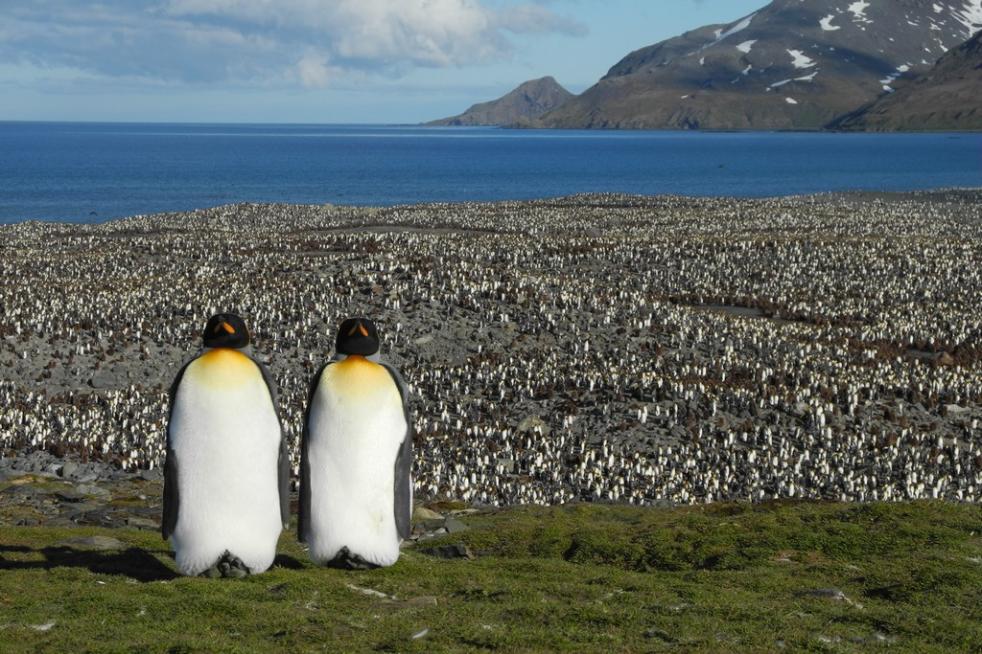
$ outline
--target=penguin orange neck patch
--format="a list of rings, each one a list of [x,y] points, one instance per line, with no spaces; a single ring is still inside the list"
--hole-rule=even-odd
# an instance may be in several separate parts
[[[388,371],[381,365],[359,355],[349,355],[345,359],[326,368],[325,373],[330,379],[332,384],[336,384],[346,392],[358,395],[375,393],[382,389],[395,388]]]
[[[203,382],[214,385],[225,386],[237,385],[248,379],[257,372],[257,367],[251,359],[240,351],[230,348],[214,348],[205,353],[192,363],[188,371]]]

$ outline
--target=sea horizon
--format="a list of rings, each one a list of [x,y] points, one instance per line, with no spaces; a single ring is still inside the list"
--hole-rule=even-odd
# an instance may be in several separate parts
[[[28,221],[92,223],[139,215],[194,210],[240,203],[332,204],[348,206],[394,206],[446,202],[520,201],[592,193],[703,197],[764,198],[846,192],[894,192],[982,188],[982,132],[875,133],[780,131],[551,130],[382,124],[0,121],[0,225]]]

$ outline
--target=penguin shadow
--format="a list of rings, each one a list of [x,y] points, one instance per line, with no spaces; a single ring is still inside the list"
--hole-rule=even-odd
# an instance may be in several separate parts
[[[273,562],[272,567],[278,567],[293,570],[299,570],[305,567],[303,563],[297,559],[291,556],[282,554],[277,554]]]
[[[77,549],[67,546],[49,546],[37,549],[24,546],[0,545],[0,571],[7,570],[51,569],[61,567],[82,568],[97,574],[121,575],[142,583],[175,579],[179,575],[148,551],[135,547],[113,551],[102,551],[87,549]],[[32,554],[41,556],[43,560],[10,560],[6,554]]]

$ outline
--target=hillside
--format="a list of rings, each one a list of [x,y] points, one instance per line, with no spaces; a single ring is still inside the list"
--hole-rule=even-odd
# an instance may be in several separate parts
[[[462,114],[426,123],[429,126],[493,126],[508,125],[534,119],[549,111],[558,108],[574,96],[563,87],[550,75],[539,79],[527,81],[498,99],[473,105]]]
[[[834,122],[830,127],[837,129],[877,131],[910,130],[982,130],[982,31],[967,42],[945,54],[929,72],[866,106]]]
[[[728,504],[666,509],[597,505],[521,507],[482,513],[456,512],[459,531],[408,547],[395,567],[363,573],[314,567],[291,534],[284,534],[276,563],[269,572],[240,581],[177,577],[167,547],[156,532],[131,529],[5,527],[0,534],[0,650],[7,653],[47,651],[248,652],[368,651],[401,652],[722,652],[818,651],[965,652],[982,650],[982,611],[978,603],[982,577],[982,510],[978,505],[931,502],[905,504],[778,503]],[[450,505],[433,507],[454,513]]]
[[[941,55],[971,37],[982,25],[982,0],[958,0],[942,4],[926,0],[882,0],[878,2],[839,0],[775,0],[757,12],[727,25],[710,25],[632,52],[612,67],[604,78],[579,96],[541,117],[536,126],[564,128],[730,129],[819,129],[834,118],[870,102],[901,80],[926,72]]]

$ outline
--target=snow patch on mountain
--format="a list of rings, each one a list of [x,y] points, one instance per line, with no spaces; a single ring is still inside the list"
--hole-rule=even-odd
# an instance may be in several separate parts
[[[821,29],[824,31],[836,31],[842,28],[839,26],[832,25],[832,21],[833,21],[835,17],[833,14],[829,14],[829,15],[823,18],[819,21]]]
[[[893,91],[888,87],[891,84],[904,73],[910,71],[910,66],[906,64],[902,64],[896,68],[896,72],[890,74],[879,82],[884,85],[884,90]]]
[[[758,40],[748,40],[736,46],[736,49],[744,53],[750,53],[752,47]]]
[[[715,30],[716,40],[708,45],[713,45],[735,34],[744,30],[750,26],[753,19],[756,15],[756,12],[746,17],[725,31],[721,30]]]
[[[802,51],[789,49],[787,52],[792,58],[792,65],[798,69],[804,69],[809,68],[815,65],[815,61],[806,56]]]
[[[982,30],[982,0],[966,0],[962,10],[953,10],[953,16],[966,28],[966,39],[975,35],[978,31]]]
[[[853,21],[856,22],[871,23],[872,22],[865,14],[866,9],[871,5],[867,0],[858,0],[848,6],[846,9],[854,15]]]

